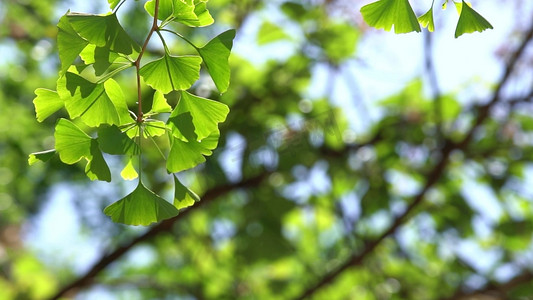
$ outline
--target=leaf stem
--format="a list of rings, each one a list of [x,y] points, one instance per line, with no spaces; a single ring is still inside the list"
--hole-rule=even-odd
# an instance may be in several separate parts
[[[138,108],[137,123],[143,123],[142,100],[141,90],[140,75],[140,63],[143,55],[146,50],[149,41],[154,31],[158,30],[157,20],[158,21],[159,0],[155,0],[155,4],[153,21],[152,26],[145,40],[141,50],[138,57],[134,63],[136,68],[137,86],[138,104]]]
[[[189,40],[182,35],[178,33],[171,30],[165,29],[160,29],[160,31],[164,31],[169,32],[176,35],[177,36],[185,41],[189,44],[196,49],[198,49],[200,48],[195,45]]]

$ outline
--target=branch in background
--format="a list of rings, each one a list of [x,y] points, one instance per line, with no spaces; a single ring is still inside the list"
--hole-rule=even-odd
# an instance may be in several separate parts
[[[504,283],[500,284],[490,284],[484,288],[474,291],[468,292],[464,292],[460,289],[455,292],[454,295],[448,298],[444,298],[441,300],[464,300],[487,299],[507,299],[507,294],[513,289],[523,284],[533,281],[533,272],[525,271],[508,281]]]
[[[519,58],[525,50],[526,46],[533,37],[533,23],[520,45],[511,57],[507,63],[502,77],[498,83],[491,99],[487,104],[480,106],[477,112],[477,116],[472,127],[463,140],[457,144],[447,140],[441,152],[441,158],[430,173],[426,176],[427,180],[424,186],[404,212],[400,215],[396,217],[392,224],[376,239],[366,242],[364,249],[359,254],[354,254],[337,268],[324,276],[316,283],[308,288],[300,295],[294,299],[304,299],[311,296],[321,288],[334,281],[335,278],[346,270],[352,267],[361,265],[364,259],[385,239],[395,233],[398,228],[406,221],[410,218],[410,214],[421,204],[427,191],[438,181],[443,174],[448,164],[451,152],[455,150],[465,150],[472,139],[476,131],[484,121],[488,118],[490,110],[496,103],[500,101],[502,88],[508,81],[517,64]]]
[[[137,237],[107,254],[103,255],[92,267],[92,268],[83,275],[63,287],[53,296],[48,299],[58,299],[72,292],[73,293],[82,288],[91,284],[96,276],[112,263],[116,261],[136,245],[149,240],[161,233],[170,231],[176,222],[184,218],[191,213],[206,205],[221,196],[240,188],[244,188],[258,186],[269,174],[267,171],[255,177],[244,180],[237,183],[220,186],[209,190],[202,196],[202,200],[173,218],[165,220],[151,228],[145,233]]]

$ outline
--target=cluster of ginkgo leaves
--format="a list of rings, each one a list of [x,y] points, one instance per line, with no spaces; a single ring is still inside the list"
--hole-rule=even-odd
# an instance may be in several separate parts
[[[200,197],[182,184],[174,174],[194,167],[205,160],[217,146],[220,133],[217,124],[224,122],[229,111],[227,106],[219,102],[197,96],[187,91],[200,77],[202,62],[220,93],[227,91],[230,78],[229,57],[235,35],[235,30],[229,30],[220,34],[201,47],[195,45],[184,36],[170,29],[168,25],[175,22],[192,27],[210,26],[214,21],[207,8],[207,0],[151,0],[145,3],[145,9],[153,18],[153,25],[142,46],[132,39],[117,20],[117,12],[125,0],[108,0],[112,12],[101,15],[93,15],[68,12],[59,20],[57,42],[61,65],[56,91],[40,88],[36,90],[34,102],[37,120],[41,122],[64,107],[70,119],[60,118],[55,125],[55,149],[30,154],[29,163],[48,160],[57,155],[64,164],[74,164],[85,160],[85,173],[92,180],[111,181],[111,173],[103,153],[123,156],[125,166],[120,175],[127,180],[138,179],[138,184],[134,191],[104,209],[104,213],[116,222],[132,225],[148,225],[177,215],[179,210],[194,204]],[[167,172],[173,174],[176,195],[172,204],[148,189],[142,181],[142,155],[144,147],[157,147],[166,163]],[[130,111],[121,87],[113,78],[120,72],[132,67],[136,68],[136,76],[138,99],[136,112]],[[161,32],[171,33],[184,40],[195,49],[198,55],[176,56],[171,54]],[[141,61],[149,40],[155,35],[159,36],[165,51],[164,56],[146,63]],[[142,109],[141,79],[154,90],[151,109],[144,114]],[[180,98],[174,108],[168,104],[165,95],[176,90]],[[168,149],[160,149],[155,137],[168,138]]]
[[[424,14],[417,18],[408,0],[380,0],[361,7],[362,16],[367,24],[376,28],[390,31],[393,25],[395,33],[421,32],[421,25],[428,28],[430,32],[434,32],[434,19],[433,14],[434,0],[432,2],[430,9]],[[493,29],[492,25],[482,16],[471,7],[471,4],[464,1],[457,2],[452,0],[456,7],[459,17],[455,32],[455,39],[465,33],[481,32],[487,29]],[[441,8],[446,10],[447,4],[450,0],[445,0]]]

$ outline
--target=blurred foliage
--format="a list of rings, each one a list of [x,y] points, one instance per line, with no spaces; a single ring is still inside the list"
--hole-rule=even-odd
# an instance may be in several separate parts
[[[222,128],[219,149],[203,164],[178,176],[202,197],[219,186],[237,186],[196,204],[177,221],[122,256],[79,289],[71,289],[64,298],[91,299],[107,296],[116,299],[294,299],[352,256],[362,252],[372,239],[381,235],[420,191],[441,158],[445,145],[463,140],[478,114],[477,96],[464,89],[434,97],[426,95],[431,86],[426,77],[415,78],[397,93],[377,102],[380,115],[355,134],[353,120],[363,117],[334,103],[334,88],[327,82],[325,94],[314,95],[317,67],[334,70],[357,61],[359,45],[373,34],[352,18],[357,10],[346,10],[343,5],[352,1],[303,1],[211,0],[208,5],[217,27],[196,32],[180,27],[196,43],[203,44],[227,27],[237,28],[236,45],[256,39],[251,52],[231,54],[232,78],[228,91],[222,97],[211,82],[201,80],[192,90],[228,105],[232,109]],[[448,166],[403,225],[384,239],[360,263],[346,269],[313,294],[312,299],[476,299],[482,290],[495,299],[533,299],[532,257],[533,211],[531,180],[533,149],[533,123],[531,97],[509,94],[510,101],[501,100],[467,145],[449,153]],[[7,0],[0,3],[0,104],[4,117],[0,118],[0,299],[46,299],[87,271],[95,260],[76,257],[78,239],[62,238],[62,245],[33,245],[31,232],[41,214],[57,194],[56,189],[70,190],[80,239],[94,241],[94,250],[102,256],[144,232],[136,228],[114,224],[100,212],[114,198],[125,196],[132,186],[125,184],[88,184],[81,165],[65,166],[56,158],[47,163],[28,167],[28,153],[53,147],[53,121],[36,122],[33,101],[35,87],[53,88],[60,67],[55,44],[57,21],[73,3],[66,1]],[[127,1],[118,17],[137,42],[143,39],[150,21],[142,13],[141,2]],[[147,164],[144,174],[148,186],[162,196],[175,192],[163,165]],[[254,55],[277,54],[278,49],[292,49],[273,59],[257,63]],[[107,3],[101,1],[84,4],[96,13],[106,12]],[[169,47],[180,54],[189,51],[181,41],[169,40]],[[116,78],[121,86],[132,86],[133,73]],[[147,148],[146,157],[160,157],[157,149]],[[123,89],[127,99],[136,99],[134,89]],[[244,35],[244,29],[252,26],[260,33]],[[159,57],[163,50],[153,47],[150,56]],[[146,89],[142,97],[152,100],[153,92]],[[527,71],[532,53],[522,61]],[[245,181],[262,173],[261,181]],[[169,102],[176,104],[177,96],[170,93]],[[512,78],[521,78],[524,74],[517,71]],[[84,268],[75,267],[81,258]]]

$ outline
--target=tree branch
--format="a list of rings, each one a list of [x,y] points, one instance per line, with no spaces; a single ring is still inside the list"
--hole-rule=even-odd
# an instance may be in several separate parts
[[[63,287],[53,296],[48,299],[58,299],[69,293],[91,284],[95,277],[109,265],[117,260],[136,245],[149,240],[163,232],[170,231],[176,222],[184,218],[192,212],[197,210],[201,207],[206,205],[221,196],[237,189],[255,186],[258,186],[269,174],[267,171],[259,175],[234,184],[223,185],[209,190],[202,196],[202,200],[173,218],[165,220],[151,228],[145,233],[135,238],[127,243],[104,255],[92,267],[92,268],[83,275]]]
[[[533,273],[529,271],[525,271],[508,281],[502,284],[491,284],[482,289],[470,292],[465,292],[459,289],[454,293],[454,295],[448,298],[443,298],[440,300],[469,300],[480,299],[484,296],[492,296],[496,299],[507,299],[506,294],[515,288],[523,284],[533,281]]]
[[[477,116],[472,127],[463,140],[458,143],[454,143],[448,140],[441,151],[441,157],[439,161],[428,175],[426,176],[427,180],[424,186],[404,212],[395,218],[394,222],[376,239],[366,242],[364,249],[359,254],[354,254],[336,269],[322,277],[318,282],[308,288],[300,295],[294,299],[304,299],[311,296],[317,291],[334,280],[340,274],[351,267],[361,265],[364,259],[384,240],[395,232],[403,223],[409,219],[410,215],[422,202],[426,193],[440,178],[443,174],[448,164],[451,152],[455,150],[465,150],[467,146],[471,141],[475,132],[484,121],[488,118],[491,107],[500,100],[502,88],[507,82],[512,72],[516,66],[519,58],[525,50],[526,46],[533,37],[533,23],[520,45],[511,57],[507,64],[502,78],[500,79],[491,99],[487,104],[479,107]]]

